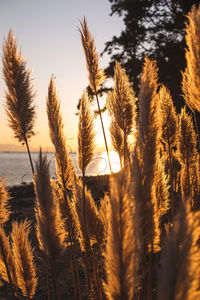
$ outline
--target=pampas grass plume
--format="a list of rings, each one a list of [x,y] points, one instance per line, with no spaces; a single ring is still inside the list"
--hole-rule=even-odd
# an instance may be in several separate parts
[[[122,165],[123,153],[124,155],[123,151],[124,147],[123,148],[124,142],[123,137],[123,133],[121,129],[118,125],[115,119],[113,118],[111,118],[111,121],[109,129],[111,138],[112,145],[115,152],[116,151],[118,153],[120,160],[121,165]]]
[[[0,178],[0,224],[2,224],[8,221],[10,214],[11,213],[10,208],[8,204],[10,197],[7,190],[6,189],[3,182],[3,178]]]
[[[56,91],[53,74],[49,84],[48,92],[47,103],[46,101],[49,128],[51,140],[55,148],[56,168],[56,172],[59,183],[62,189],[72,189],[73,181],[74,167],[73,165],[67,149],[64,135],[63,130],[63,123],[61,114],[60,109],[60,103]]]
[[[12,230],[11,234],[12,244],[13,258],[15,263],[15,267],[17,278],[18,285],[22,291],[24,296],[29,298],[33,298],[36,289],[37,283],[36,271],[36,267],[34,262],[34,258],[33,249],[31,245],[29,239],[30,227],[30,223],[26,220],[20,223],[14,222],[12,225]]]
[[[14,38],[13,32],[10,30],[7,38],[4,44],[3,49],[3,56],[2,60],[3,64],[3,75],[7,86],[6,97],[6,110],[10,126],[14,132],[15,136],[19,141],[19,142],[26,143],[34,134],[35,108],[33,101],[35,94],[33,91],[33,85],[31,81],[30,74],[31,73],[26,67],[26,61],[22,58],[21,53],[18,53],[17,48],[17,44]]]
[[[108,219],[109,220],[106,249],[104,254],[105,260],[106,282],[104,285],[105,292],[108,299],[132,299],[136,288],[137,281],[136,274],[137,266],[135,252],[135,239],[129,198],[127,192],[127,183],[125,174],[121,174],[116,178],[111,180],[111,187],[110,206]]]
[[[186,35],[185,37],[187,46],[185,55],[187,64],[186,70],[183,74],[183,79],[182,86],[186,102],[192,110],[196,109],[196,110],[200,111],[200,5],[196,8],[194,4],[187,16],[189,22],[186,25]]]
[[[85,187],[85,212],[87,220],[86,225],[86,229],[88,237],[90,240],[90,242],[95,242],[99,244],[100,246],[103,242],[104,238],[104,227],[103,222],[100,215],[93,198],[89,190]],[[78,179],[76,179],[75,183],[74,198],[74,202],[76,213],[76,226],[80,235],[80,242],[82,249],[85,249],[84,239],[85,237],[84,212],[84,206],[83,187],[83,183]]]
[[[36,227],[37,231],[37,235],[40,247],[49,257],[54,256],[64,251],[66,245],[65,244],[66,232],[64,226],[64,221],[61,216],[58,200],[57,202],[55,198],[50,180],[49,169],[49,165],[46,155],[42,155],[41,149],[38,160],[36,163],[35,188],[36,196],[36,215],[37,225]]]
[[[82,44],[84,50],[86,61],[87,68],[89,76],[89,81],[90,87],[95,94],[96,94],[100,85],[106,78],[105,74],[103,70],[99,68],[99,57],[97,53],[93,37],[89,31],[87,23],[85,16],[80,23],[79,33],[80,31]]]
[[[168,89],[163,85],[160,89],[159,92],[160,104],[160,108],[162,116],[162,133],[161,137],[162,141],[168,146],[169,144],[171,148],[173,146],[176,144],[177,140],[178,120],[178,118],[176,114],[175,108],[173,104],[172,98]]]
[[[84,91],[81,99],[79,115],[78,134],[78,165],[83,174],[85,174],[86,169],[88,165],[92,160],[94,156],[94,139],[95,135],[94,131],[93,118],[89,108],[88,97],[87,93],[88,92]]]
[[[196,300],[200,298],[199,282],[200,274],[200,259],[198,243],[200,232],[199,212],[197,213],[192,213],[189,208],[182,206],[173,224],[169,229],[167,242],[161,258],[161,267],[158,278],[159,300],[170,300],[174,299],[179,300]]]
[[[1,278],[7,282],[12,286],[17,286],[17,279],[16,274],[14,261],[12,251],[10,244],[9,238],[6,234],[1,224],[0,227],[0,278]]]

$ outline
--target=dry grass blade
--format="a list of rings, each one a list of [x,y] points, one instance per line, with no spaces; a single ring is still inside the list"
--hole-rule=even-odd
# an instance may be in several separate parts
[[[15,262],[15,267],[17,278],[18,285],[22,291],[24,296],[29,298],[33,298],[36,290],[37,282],[36,271],[36,267],[34,262],[34,258],[33,249],[29,240],[30,226],[30,222],[26,221],[19,223],[15,222],[12,225],[12,230],[11,234],[12,244],[13,257]]]
[[[57,255],[63,252],[66,246],[65,244],[66,232],[64,226],[64,221],[61,216],[59,204],[56,200],[55,196],[53,192],[50,180],[49,169],[49,164],[45,155],[43,156],[40,150],[39,158],[36,164],[35,188],[36,196],[36,217],[37,223],[36,227],[38,240],[41,250],[45,251],[45,252],[49,258],[52,255]]]
[[[86,169],[88,165],[92,160],[94,156],[94,146],[95,148],[94,141],[95,134],[94,131],[93,118],[89,109],[88,96],[86,91],[84,91],[83,95],[82,95],[79,114],[78,136],[78,165],[83,174],[85,174]]]
[[[186,25],[186,38],[185,36],[187,47],[185,56],[186,56],[187,67],[183,75],[183,79],[182,86],[185,98],[185,100],[188,105],[192,110],[196,109],[196,110],[200,111],[200,6],[196,7],[194,4],[191,10],[187,16],[189,22]]]
[[[109,215],[108,218],[109,220],[106,249],[104,254],[105,258],[106,282],[104,285],[105,292],[109,300],[110,299],[132,299],[137,282],[136,271],[137,273],[137,261],[135,251],[135,236],[134,234],[132,212],[127,191],[127,179],[125,174],[121,174],[111,181],[111,190]]]
[[[8,202],[10,198],[10,197],[3,183],[3,178],[0,178],[0,224],[7,222],[9,218],[11,212],[9,207]]]
[[[31,164],[32,171],[34,174],[34,170],[30,154],[28,144],[28,140],[34,135],[35,107],[33,101],[35,94],[33,91],[33,85],[30,76],[31,71],[27,70],[25,61],[17,50],[17,44],[14,38],[12,31],[10,29],[7,39],[4,44],[3,49],[3,56],[2,60],[3,66],[3,76],[7,86],[6,97],[6,103],[5,107],[8,118],[9,124],[13,131],[15,136],[19,142],[26,144]]]
[[[86,18],[82,18],[84,19],[80,22],[80,26],[79,31],[81,35],[81,39],[83,48],[85,53],[86,63],[89,75],[89,80],[90,86],[93,92],[96,94],[98,90],[99,85],[104,81],[106,77],[104,72],[103,70],[99,68],[99,57],[97,53],[93,38],[89,31],[87,24]]]

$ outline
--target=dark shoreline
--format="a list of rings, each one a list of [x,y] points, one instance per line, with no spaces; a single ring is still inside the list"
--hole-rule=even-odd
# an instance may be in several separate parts
[[[86,184],[88,188],[91,192],[94,199],[94,200],[98,202],[104,195],[105,193],[109,191],[109,181],[110,175],[99,175],[95,176],[86,176],[85,178]],[[7,188],[12,199],[14,198],[16,199],[20,199],[30,197],[35,197],[33,183],[32,181],[31,183],[29,183],[17,185],[7,187]]]

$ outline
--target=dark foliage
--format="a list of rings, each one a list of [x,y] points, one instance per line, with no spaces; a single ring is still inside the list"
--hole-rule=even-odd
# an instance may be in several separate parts
[[[156,60],[158,65],[160,82],[164,83],[170,90],[178,110],[183,105],[184,101],[182,97],[181,84],[182,78],[180,70],[184,70],[186,65],[185,58],[185,48],[186,46],[184,37],[185,33],[185,29],[186,15],[193,4],[198,4],[200,0],[146,0],[108,0],[111,4],[111,15],[116,14],[123,19],[125,29],[121,32],[120,36],[114,36],[111,41],[107,42],[103,53],[108,53],[111,57],[110,63],[106,71],[108,75],[113,75],[114,61],[117,60],[124,66],[132,82],[134,82],[134,89],[138,92],[139,78],[145,55]]]

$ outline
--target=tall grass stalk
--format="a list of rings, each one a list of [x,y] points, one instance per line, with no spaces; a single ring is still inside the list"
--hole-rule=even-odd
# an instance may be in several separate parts
[[[49,165],[47,162],[47,157],[42,155],[41,149],[36,165],[35,188],[37,200],[36,201],[36,219],[37,223],[36,227],[36,231],[40,249],[44,251],[50,263],[53,281],[56,299],[59,299],[58,292],[56,272],[56,257],[63,253],[66,248],[66,244],[65,240],[67,235],[65,229],[64,225],[64,221],[61,215],[58,201],[57,200],[53,191],[53,186],[51,185],[49,171]]]
[[[82,183],[83,206],[83,211],[84,227],[83,231],[84,233],[86,256],[86,279],[89,292],[90,290],[90,270],[89,253],[90,243],[87,231],[86,207],[85,190],[85,172],[88,165],[92,160],[94,156],[94,136],[93,119],[90,112],[88,104],[88,95],[84,92],[81,99],[79,115],[78,146],[78,166],[82,173],[82,178],[83,184]]]
[[[65,139],[63,131],[63,125],[62,118],[60,110],[60,104],[56,92],[53,75],[49,84],[47,102],[47,111],[49,127],[51,140],[55,148],[56,170],[59,185],[61,189],[62,195],[62,202],[65,212],[67,219],[67,230],[69,234],[70,251],[72,272],[73,281],[74,289],[74,295],[75,299],[78,299],[78,293],[81,297],[80,291],[79,280],[79,275],[77,269],[77,264],[75,258],[75,254],[73,244],[74,229],[73,228],[73,219],[71,209],[71,205],[70,198],[72,198],[72,193],[74,181],[74,175],[75,173],[73,165],[66,146]]]
[[[91,88],[95,95],[97,103],[102,129],[105,145],[106,150],[108,158],[109,167],[110,169],[110,173],[112,173],[111,163],[110,160],[108,147],[104,126],[101,111],[98,95],[98,89],[100,85],[106,78],[106,76],[103,70],[99,68],[99,56],[98,56],[94,42],[94,39],[89,31],[86,19],[84,17],[83,20],[80,22],[80,26],[79,31],[81,35],[81,39],[83,48],[85,55],[86,60],[86,64],[89,76],[89,83]]]
[[[147,58],[145,58],[143,69],[140,80],[140,90],[138,100],[139,109],[138,122],[138,138],[134,155],[133,156],[132,172],[134,187],[134,197],[138,212],[137,210],[140,220],[140,236],[141,252],[144,262],[143,267],[144,283],[147,287],[144,287],[145,295],[146,299],[152,299],[152,272],[151,257],[153,249],[153,244],[155,232],[155,225],[154,221],[155,213],[155,206],[152,192],[155,174],[159,148],[158,143],[160,136],[159,125],[160,127],[160,117],[158,112],[157,97],[158,79],[156,63]]]

